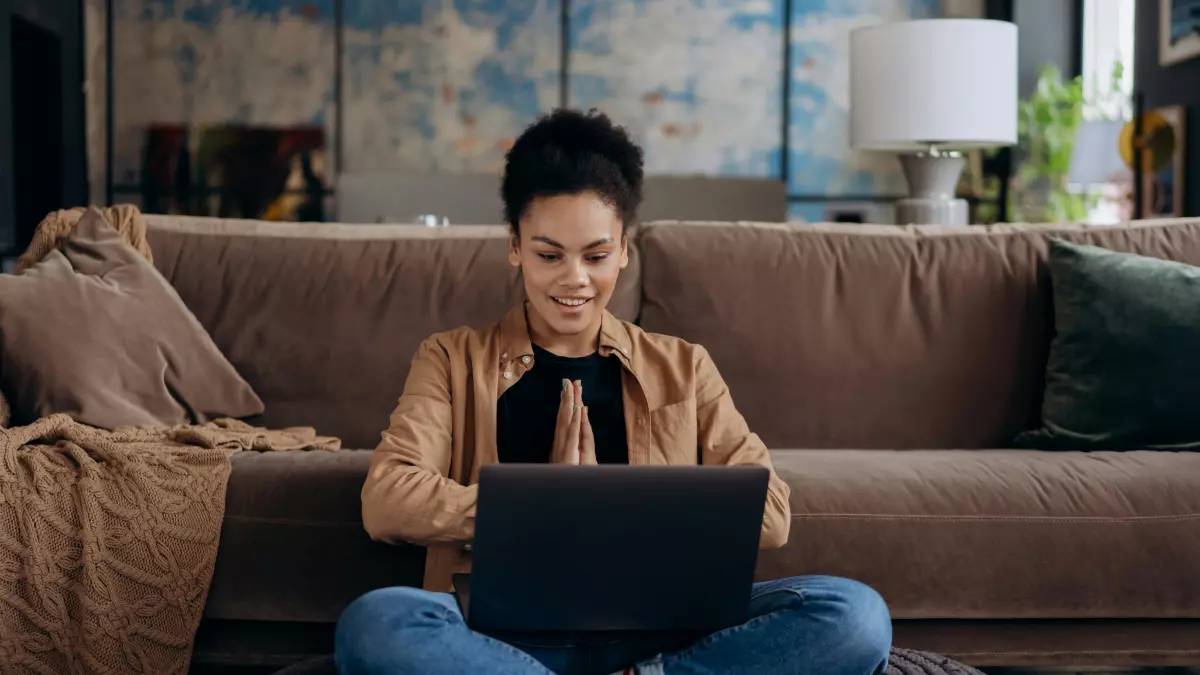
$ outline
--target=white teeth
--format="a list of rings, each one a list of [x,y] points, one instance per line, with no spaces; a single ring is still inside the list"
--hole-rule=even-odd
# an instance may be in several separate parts
[[[551,297],[556,302],[568,306],[579,306],[587,302],[587,299],[575,299],[565,298]]]

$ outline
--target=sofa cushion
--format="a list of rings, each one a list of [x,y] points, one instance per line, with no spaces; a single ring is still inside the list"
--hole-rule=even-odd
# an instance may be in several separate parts
[[[801,450],[773,452],[776,470],[791,487],[792,526],[788,544],[783,549],[761,552],[758,577],[765,579],[801,574],[830,574],[855,578],[879,590],[897,619],[1200,618],[1200,536],[1200,454],[1148,451],[1083,453],[1012,450],[941,451]]]
[[[452,226],[444,229],[413,226],[273,223],[148,215],[148,232],[156,263],[217,344],[261,396],[267,409],[256,423],[272,427],[304,425],[341,438],[345,447],[374,448],[401,393],[416,346],[431,334],[463,325],[482,326],[499,319],[524,297],[519,274],[507,261],[508,230],[492,226]],[[621,319],[632,320],[637,316],[640,294],[638,252],[631,247],[629,264],[621,276],[609,307]]]
[[[304,622],[335,622],[343,609],[358,596],[376,588],[399,585],[419,586],[423,577],[424,549],[413,546],[394,546],[371,541],[362,526],[360,493],[369,463],[370,451],[348,450],[335,453],[293,451],[264,453],[244,452],[235,455],[226,497],[226,507],[215,569],[204,616],[211,619]]]
[[[1019,432],[1037,427],[1051,322],[1048,276],[1043,262],[1050,237],[1200,265],[1200,218],[1111,227],[1000,225],[992,227],[894,227],[888,226],[676,223],[647,225],[637,239],[643,262],[642,328],[698,342],[708,349],[749,424],[773,448],[1006,448]]]
[[[46,256],[19,274],[0,276],[0,351],[3,355],[2,386],[12,404],[15,423],[24,424],[53,413],[66,413],[79,422],[102,428],[141,425],[174,425],[206,421],[214,417],[244,417],[262,412],[262,401],[225,358],[176,293],[151,264],[116,231],[97,208],[84,212],[77,225]]]
[[[1200,339],[1200,267],[1056,241],[1052,243],[1049,262],[1054,296],[1055,332],[1047,367],[1047,383],[1043,405],[1043,429],[1021,435],[1016,443],[1023,447],[1047,449],[1118,449],[1141,448],[1200,449],[1200,358],[1196,357]]]
[[[791,486],[792,528],[786,547],[759,553],[758,578],[766,579],[805,574],[832,574],[861,580],[880,590],[898,619],[989,619],[1200,618],[1200,537],[1200,454],[1149,451],[1051,453],[1017,450],[923,451],[779,450],[772,453],[777,472]],[[220,548],[205,614],[210,619],[331,622],[358,596],[375,588],[422,583],[424,550],[372,542],[362,529],[360,494],[371,452],[350,450],[337,453],[238,453],[234,458]]]
[[[902,531],[891,535],[887,514],[931,513],[1017,510],[995,506],[1007,491],[1003,483],[977,492],[986,502],[974,507],[966,492],[988,478],[991,469],[949,470],[928,485],[938,490],[922,497],[915,487],[930,464],[952,454],[978,459],[1012,451],[957,453],[861,452],[813,453],[811,463],[802,452],[777,451],[773,458],[793,486],[793,505],[824,504],[826,518],[818,521],[821,511],[796,516],[788,549],[761,553],[760,579],[814,571],[865,576],[884,592],[896,617],[897,646],[936,651],[979,665],[1126,665],[1136,663],[1191,664],[1200,658],[1200,621],[1189,619],[915,619],[903,616],[945,614],[948,607],[979,606],[981,585],[1006,583],[1001,576],[1016,566],[1018,578],[1040,563],[1044,551],[1055,552],[1058,561],[1043,581],[1043,598],[1063,599],[1055,589],[1071,556],[1050,533],[1029,528],[1036,536],[1025,549],[1018,531],[1006,537],[1019,548],[997,566],[960,570],[984,562],[997,547],[987,546],[988,532],[975,531],[960,542],[946,543],[955,532],[936,533],[937,518],[928,518],[925,531],[913,531],[921,519],[910,517]],[[358,493],[370,453],[345,450],[340,453],[241,453],[235,456],[225,531],[204,621],[197,634],[194,662],[221,666],[272,664],[277,667],[332,650],[333,622],[345,606],[366,589],[398,584],[418,585],[422,577],[420,548],[386,546],[367,541],[357,520]],[[1179,545],[1154,531],[1161,519],[1149,519],[1145,538],[1129,531],[1137,522],[1111,524],[1127,531],[1107,547],[1095,541],[1076,562],[1085,571],[1098,566],[1128,598],[1143,575],[1121,579],[1126,561],[1110,567],[1111,554],[1136,538],[1146,542],[1166,557]],[[1087,588],[1068,583],[1074,596],[1107,601],[1113,590],[1090,594],[1104,581],[1088,571]],[[1171,578],[1145,588],[1147,602],[1174,598]],[[881,455],[894,460],[870,478],[848,481],[848,474],[873,464]],[[853,500],[881,484],[893,487],[859,508]],[[1055,497],[1065,503],[1094,486],[1072,482],[1070,490]],[[915,463],[889,480],[882,476],[910,454]],[[1033,477],[1027,475],[1012,499],[1028,500]],[[1183,520],[1179,540],[1194,537],[1196,523]],[[961,474],[974,476],[963,490],[955,490],[952,479]],[[991,605],[1007,604],[1003,588],[994,588]],[[1115,459],[1106,453],[1093,453],[1097,467]],[[921,606],[926,596],[941,609],[932,613]],[[1028,511],[1051,499],[1049,492],[1029,504]],[[996,481],[1012,480],[1012,470],[996,472]],[[831,491],[821,490],[833,475],[838,483]],[[1019,586],[1024,600],[1031,596],[1028,582]],[[1071,527],[1064,514],[1055,533]],[[1062,471],[1049,487],[1063,488]],[[1180,568],[1194,564],[1194,558],[1180,558]],[[1125,453],[1121,462],[1148,453]],[[943,555],[922,554],[940,545]],[[955,499],[960,508],[934,502]],[[839,470],[815,470],[832,462]],[[1119,463],[1107,475],[1123,472]],[[941,578],[946,569],[961,573]],[[828,509],[845,511],[840,519]]]

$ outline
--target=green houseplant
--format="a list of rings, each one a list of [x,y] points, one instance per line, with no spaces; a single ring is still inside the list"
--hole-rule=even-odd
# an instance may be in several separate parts
[[[1068,191],[1067,180],[1076,135],[1083,118],[1084,100],[1082,78],[1064,79],[1058,69],[1051,64],[1040,68],[1037,84],[1031,96],[1018,104],[1018,143],[1016,149],[1017,165],[1009,190],[1009,219],[1013,221],[1038,222],[1084,221],[1088,213],[1085,197]]]
[[[1033,95],[1018,103],[1018,141],[1014,149],[1014,168],[1009,184],[1007,220],[1011,222],[1056,222],[1085,220],[1096,199],[1094,195],[1078,194],[1068,189],[1067,180],[1076,138],[1084,119],[1128,119],[1130,100],[1122,84],[1125,71],[1124,64],[1117,60],[1107,82],[1095,81],[1090,96],[1085,98],[1082,77],[1065,80],[1054,65],[1042,66]],[[970,165],[961,184],[963,191],[977,200],[976,222],[991,223],[998,218],[999,177],[985,169],[977,158]],[[1000,150],[991,150],[983,155],[993,159]]]

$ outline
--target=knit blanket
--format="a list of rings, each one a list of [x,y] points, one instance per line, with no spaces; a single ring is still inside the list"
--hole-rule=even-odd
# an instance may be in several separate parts
[[[17,260],[13,273],[18,274],[38,263],[52,250],[58,247],[59,241],[70,234],[86,212],[87,208],[78,207],[51,212],[39,224],[27,249]],[[107,222],[134,248],[149,261],[153,263],[153,258],[146,234],[147,227],[144,217],[138,208],[132,205],[118,205],[101,209]]]
[[[213,573],[233,455],[240,451],[293,450],[338,450],[339,440],[317,436],[310,427],[270,431],[229,420],[177,427],[98,429],[80,424],[63,415],[52,415],[27,426],[0,430],[0,672],[7,674],[185,675]]]

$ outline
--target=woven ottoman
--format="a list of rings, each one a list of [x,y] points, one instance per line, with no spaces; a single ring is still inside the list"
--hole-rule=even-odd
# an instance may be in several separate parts
[[[888,666],[884,675],[985,675],[980,671],[956,662],[944,656],[935,654],[897,648],[892,648]]]
[[[902,649],[893,648],[885,675],[984,675],[979,671],[942,656]],[[275,673],[275,675],[338,675],[332,657],[317,657],[291,666]]]

